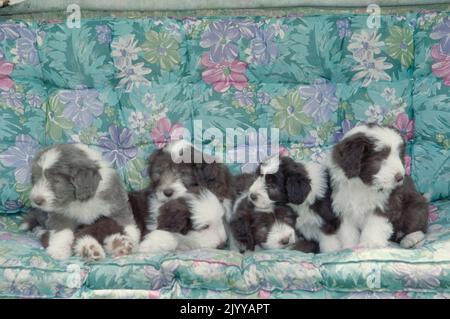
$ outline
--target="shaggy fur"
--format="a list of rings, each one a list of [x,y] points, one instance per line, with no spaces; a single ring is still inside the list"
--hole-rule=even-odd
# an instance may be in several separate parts
[[[289,206],[275,205],[272,213],[262,212],[258,211],[250,200],[248,200],[248,195],[244,193],[236,202],[230,225],[232,235],[241,253],[258,249],[283,249],[281,248],[296,249],[305,252],[317,252],[317,245],[306,241],[296,235],[295,226],[296,214]]]
[[[234,197],[234,191],[232,187],[232,177],[225,165],[214,161],[198,151],[191,145],[182,141],[169,144],[163,149],[157,150],[150,156],[148,172],[150,179],[149,188],[139,193],[129,194],[131,205],[139,225],[147,233],[140,247],[141,252],[157,252],[163,250],[188,249],[203,247],[224,247],[227,238],[223,218],[231,213],[231,203]]]
[[[344,137],[342,141],[333,148],[329,162],[333,190],[332,197],[332,204],[334,211],[342,218],[342,225],[339,231],[339,237],[344,247],[353,247],[359,245],[367,247],[386,247],[389,239],[399,241],[403,247],[412,247],[424,238],[424,234],[427,228],[427,201],[416,189],[412,180],[409,176],[405,176],[404,159],[404,153],[405,145],[400,134],[395,129],[374,125],[361,125],[349,131]]]
[[[39,226],[43,229],[40,234],[48,252],[53,257],[59,259],[65,259],[71,256],[73,249],[78,256],[91,259],[97,259],[104,256],[102,249],[103,241],[107,235],[122,234],[125,250],[119,248],[111,253],[121,254],[125,251],[130,252],[138,247],[140,233],[136,226],[123,184],[117,173],[104,161],[98,153],[81,144],[62,144],[45,148],[34,157],[32,165],[32,188],[30,197],[32,205],[35,208],[25,220],[22,228],[31,230]],[[83,251],[91,250],[95,245],[96,250],[95,254],[82,254]]]
[[[289,205],[297,214],[296,228],[306,239],[318,242],[320,246],[320,251],[324,252],[335,251],[341,248],[336,232],[340,225],[340,220],[334,213],[331,206],[331,193],[327,171],[324,166],[314,163],[304,163],[296,162],[288,157],[269,157],[261,163],[256,172],[257,177],[249,190],[249,199],[259,211],[271,212],[275,204]]]
[[[250,187],[254,182],[256,180],[257,176],[256,174],[247,173],[243,173],[236,176],[234,176],[234,180],[233,183],[235,190],[236,195],[238,196],[242,194],[244,192],[248,192],[248,191]]]

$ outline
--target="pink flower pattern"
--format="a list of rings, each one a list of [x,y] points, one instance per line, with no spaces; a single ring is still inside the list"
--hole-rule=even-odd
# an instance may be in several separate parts
[[[156,290],[151,290],[149,291],[148,292],[148,298],[151,299],[160,299],[160,291]]]
[[[450,86],[450,55],[446,55],[440,50],[440,46],[441,45],[437,44],[433,46],[431,50],[431,54],[432,58],[437,62],[431,66],[432,68],[432,72],[438,77],[443,79],[444,83],[444,85],[449,86]]]
[[[8,91],[13,87],[14,83],[9,76],[12,73],[14,66],[12,63],[7,62],[3,60],[0,60],[0,89],[4,91]]]
[[[428,219],[430,223],[435,222],[439,219],[438,208],[435,206],[430,204],[428,207],[428,214],[429,218]]]
[[[409,176],[411,175],[411,157],[409,155],[405,155],[404,159],[405,165],[405,174]]]
[[[267,299],[270,298],[271,294],[269,291],[264,290],[260,290],[259,293],[259,298],[263,299]]]
[[[279,153],[281,157],[289,156],[289,149],[283,146],[279,146]]]
[[[162,148],[169,143],[173,141],[181,139],[182,136],[184,136],[185,129],[181,124],[177,123],[172,126],[170,119],[166,117],[162,117],[157,123],[156,127],[152,130],[151,135],[153,142],[158,149]]]
[[[247,78],[245,74],[247,67],[247,63],[237,60],[236,59],[230,62],[223,60],[218,63],[214,63],[210,58],[208,53],[206,53],[202,56],[201,63],[207,69],[202,72],[202,78],[204,82],[212,85],[214,90],[221,93],[225,92],[232,86],[241,91],[248,86]]]
[[[394,124],[394,127],[397,128],[405,139],[405,141],[409,141],[413,138],[414,130],[414,120],[410,120],[407,114],[405,113],[399,113]]]

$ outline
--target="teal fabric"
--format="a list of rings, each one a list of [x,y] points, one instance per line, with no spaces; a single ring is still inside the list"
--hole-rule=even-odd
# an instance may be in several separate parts
[[[430,206],[430,225],[425,244],[417,249],[403,249],[394,244],[384,249],[359,249],[316,255],[284,250],[264,251],[245,256],[231,251],[206,249],[187,252],[153,255],[136,254],[131,256],[104,259],[98,262],[82,262],[74,257],[64,262],[58,262],[48,256],[35,237],[17,230],[20,218],[3,216],[0,219],[0,297],[96,298],[280,298],[450,298],[450,201],[439,201]]]
[[[80,141],[100,151],[118,170],[130,189],[145,187],[145,160],[155,147],[162,147],[180,126],[188,129],[194,139],[209,129],[219,130],[216,140],[204,139],[210,149],[222,134],[226,156],[232,156],[234,145],[226,145],[226,128],[253,129],[279,128],[282,148],[298,160],[321,160],[328,149],[350,128],[361,122],[373,122],[397,126],[409,140],[413,137],[412,117],[415,25],[421,16],[413,14],[400,18],[393,15],[381,16],[379,29],[367,29],[367,15],[349,14],[275,18],[263,17],[241,18],[211,17],[176,19],[83,19],[80,28],[70,28],[61,21],[27,22],[6,22],[2,24],[3,87],[0,98],[3,113],[0,137],[5,141],[0,147],[1,210],[12,213],[27,209],[30,184],[29,164],[35,151],[43,146],[56,143]],[[250,170],[252,165],[240,164],[229,165],[234,172]],[[429,182],[414,174],[422,189],[429,188]],[[444,178],[435,193],[448,184],[448,179]],[[244,148],[246,142],[241,140],[237,146],[238,153]],[[213,43],[220,37],[226,37],[224,44]],[[446,14],[440,13],[435,25],[440,23]],[[420,158],[415,159],[418,169],[431,166],[417,164]],[[371,42],[367,50],[362,47],[367,39]],[[271,132],[261,133],[269,141]],[[360,62],[370,57],[370,62]]]
[[[449,50],[445,42],[449,39],[450,29],[450,23],[448,17],[441,21],[436,16],[430,22],[425,19],[418,20],[420,28],[418,28],[415,38],[416,51],[414,76],[415,84],[413,93],[415,120],[415,128],[416,142],[413,148],[412,161],[413,178],[417,181],[421,191],[431,193],[433,199],[448,198],[450,194],[450,112],[449,103],[450,89],[449,56],[444,53]]]
[[[0,211],[0,295],[6,297],[22,296],[37,297],[190,297],[317,297],[321,298],[382,297],[404,298],[423,297],[449,297],[449,237],[450,140],[448,111],[450,78],[449,12],[426,11],[400,15],[382,15],[379,29],[367,29],[367,14],[338,14],[279,17],[209,17],[118,19],[83,19],[80,28],[69,28],[64,21],[1,21],[0,26]],[[209,152],[227,128],[256,129],[279,127],[282,150],[298,160],[320,161],[346,131],[362,121],[396,126],[409,143],[406,166],[420,190],[431,194],[430,218],[432,222],[425,247],[406,251],[395,246],[378,250],[349,250],[332,254],[309,255],[290,251],[264,252],[244,257],[228,251],[210,250],[151,256],[136,255],[87,264],[74,257],[64,263],[52,260],[32,236],[18,231],[19,213],[29,208],[30,164],[34,153],[43,146],[64,142],[82,142],[99,151],[118,170],[129,190],[146,187],[146,160],[152,151],[165,145],[182,126],[197,136],[215,127],[216,137],[204,140],[205,151]],[[238,146],[226,145],[223,151],[226,156],[245,151],[246,141],[238,141]],[[229,165],[234,173],[253,170],[255,165],[250,162]],[[270,141],[267,135],[260,133],[259,137]]]
[[[187,0],[183,1],[169,0],[164,1],[154,0],[99,0],[94,2],[87,0],[55,0],[50,2],[35,0],[28,0],[23,3],[10,7],[4,9],[5,13],[10,14],[37,12],[46,12],[56,10],[66,11],[66,8],[71,4],[75,3],[79,5],[82,10],[105,10],[105,8],[116,11],[145,10],[207,10],[233,8],[237,9],[285,7],[284,8],[303,6],[320,7],[365,7],[373,3],[369,0],[323,0],[319,2],[311,0],[279,0],[275,2],[271,0],[248,0],[244,1],[236,0]],[[376,3],[381,7],[394,6],[419,6],[446,3],[446,0],[380,0]]]

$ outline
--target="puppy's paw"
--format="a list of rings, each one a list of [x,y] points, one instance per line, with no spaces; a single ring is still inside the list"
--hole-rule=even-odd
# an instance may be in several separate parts
[[[76,241],[74,247],[75,255],[83,259],[90,261],[94,261],[99,260],[105,258],[105,251],[97,240],[91,236],[88,235],[81,238]]]
[[[160,230],[155,230],[146,235],[139,247],[139,252],[144,253],[158,253],[176,250],[178,245],[178,240],[173,234],[166,231]]]
[[[31,226],[30,223],[26,222],[22,222],[19,226],[19,230],[22,231],[27,231],[31,230]]]
[[[326,253],[327,252],[333,252],[338,251],[342,249],[341,244],[338,239],[337,236],[331,235],[323,235],[319,242],[320,252]]]
[[[65,229],[57,232],[55,231],[50,231],[48,234],[48,245],[46,250],[51,257],[55,259],[62,260],[68,259],[73,254],[71,249],[74,237],[73,232],[69,229]]]
[[[391,238],[393,231],[393,227],[387,218],[381,216],[373,215],[368,218],[368,219],[364,228],[361,233],[360,242],[360,247],[367,248],[383,248],[389,246],[389,239]]]
[[[413,248],[418,246],[422,243],[425,238],[425,234],[421,231],[417,231],[404,236],[403,238],[400,242],[400,246],[404,248]]]
[[[71,257],[71,249],[70,245],[65,246],[57,245],[49,245],[46,250],[49,255],[53,258],[59,260],[65,260]]]
[[[121,256],[130,254],[134,252],[136,246],[133,240],[126,235],[118,234],[114,234],[106,238],[104,242],[104,246],[108,254],[115,256]]]
[[[360,248],[382,248],[387,247],[389,242],[385,238],[373,236],[362,236],[361,239],[361,241],[358,246]]]

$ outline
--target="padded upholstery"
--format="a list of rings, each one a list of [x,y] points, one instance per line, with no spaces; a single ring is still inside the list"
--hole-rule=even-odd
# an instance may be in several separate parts
[[[363,14],[328,14],[285,17],[210,17],[115,19],[111,18],[83,19],[80,28],[68,28],[64,21],[2,21],[0,27],[0,215],[0,296],[40,297],[285,297],[443,297],[449,294],[450,156],[450,130],[449,93],[450,81],[449,12],[412,12],[406,15],[384,14],[377,29],[367,29],[368,16]],[[87,264],[74,257],[64,263],[52,260],[32,236],[18,231],[19,214],[29,207],[28,193],[30,189],[29,167],[33,154],[41,147],[55,143],[82,142],[101,152],[117,169],[130,190],[147,186],[146,159],[155,148],[164,146],[179,126],[187,128],[196,138],[210,128],[217,128],[225,138],[226,128],[280,128],[280,144],[297,160],[320,161],[345,132],[360,122],[373,122],[398,127],[409,142],[407,166],[419,189],[431,194],[430,218],[432,222],[425,247],[405,251],[395,246],[379,250],[351,250],[330,254],[308,255],[290,251],[273,251],[244,256],[227,251],[205,250],[183,253],[146,256],[136,255]],[[229,164],[234,173],[254,169],[253,163]],[[234,145],[225,145],[224,151],[229,157],[234,151]],[[236,150],[242,152],[247,142],[241,141]],[[271,139],[260,132],[262,140]]]

